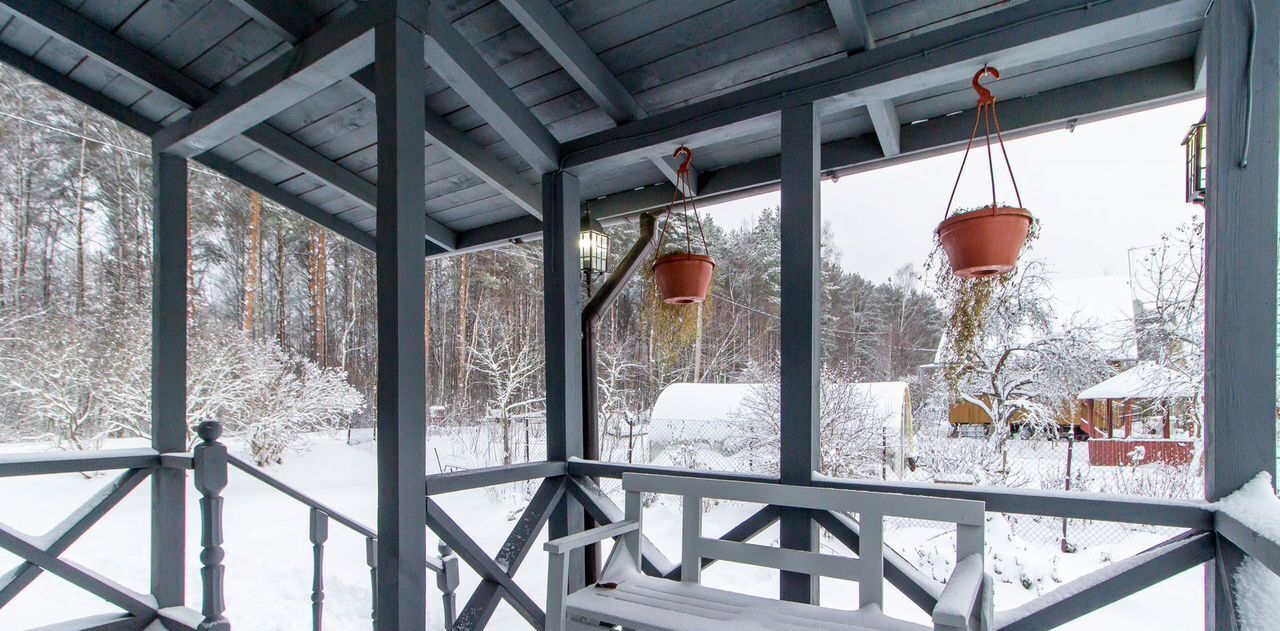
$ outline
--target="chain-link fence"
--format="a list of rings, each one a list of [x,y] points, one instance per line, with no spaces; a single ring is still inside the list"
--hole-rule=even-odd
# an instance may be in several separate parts
[[[893,436],[878,427],[859,440],[843,439],[823,442],[822,472],[838,477],[1078,492],[1096,492],[1145,497],[1187,499],[1203,496],[1198,445],[1189,463],[1144,462],[1114,466],[1091,465],[1088,443],[1057,439],[1040,439],[939,436]],[[777,472],[778,441],[721,421],[664,419],[650,427],[636,426],[640,445],[631,451],[649,458],[631,461],[707,470],[772,474]],[[1135,531],[1173,535],[1175,529],[1123,523],[1004,514],[1012,535],[1036,544],[1057,543],[1069,549],[1119,542]],[[887,527],[904,529],[937,526],[893,517],[886,522]],[[617,461],[628,461],[607,450],[603,457]]]

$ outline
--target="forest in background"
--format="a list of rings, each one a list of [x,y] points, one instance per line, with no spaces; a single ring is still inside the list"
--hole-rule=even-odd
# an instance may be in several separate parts
[[[10,69],[0,70],[0,440],[45,440],[65,449],[93,449],[105,438],[149,435],[150,164],[148,139]],[[300,432],[371,425],[376,346],[373,254],[192,163],[190,176],[189,353],[189,422],[215,418],[249,441],[260,464],[278,461]],[[605,412],[646,410],[664,385],[677,381],[727,382],[777,366],[780,231],[777,209],[765,209],[753,224],[728,231],[706,220],[709,241],[718,266],[710,301],[675,314],[654,304],[648,279],[634,279],[600,326],[601,379]],[[431,261],[426,264],[428,391],[433,421],[461,423],[542,411],[541,248],[534,242]],[[826,372],[848,381],[907,380],[934,357],[944,315],[909,267],[880,283],[840,268],[838,251],[823,251],[823,355]],[[614,264],[636,237],[634,224],[612,226]]]

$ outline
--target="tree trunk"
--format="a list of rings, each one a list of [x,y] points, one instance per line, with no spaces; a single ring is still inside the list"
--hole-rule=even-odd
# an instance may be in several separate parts
[[[248,264],[245,284],[243,332],[252,337],[253,329],[257,290],[260,274],[261,222],[261,202],[259,194],[255,191],[250,191],[250,215]]]
[[[309,228],[308,233],[308,259],[310,276],[309,280],[310,306],[312,324],[313,358],[319,365],[325,366],[327,358],[326,338],[325,302],[327,271],[326,236],[323,230],[318,228]]]
[[[85,209],[84,205],[85,171],[87,148],[86,132],[87,122],[87,113],[82,109],[82,116],[80,128],[81,134],[77,175],[75,207],[77,214],[75,234],[76,245],[75,294],[75,311],[77,315],[81,314],[85,305],[85,266],[84,241]]]
[[[464,254],[459,257],[459,289],[457,334],[457,355],[455,384],[465,383],[468,370],[467,363],[468,359],[467,350],[468,339],[467,334],[469,271],[469,255]],[[461,399],[465,399],[465,389],[460,389],[457,394]]]
[[[286,336],[286,288],[285,279],[286,257],[286,240],[283,226],[277,226],[276,231],[276,279],[277,303],[276,307],[277,315],[276,339],[281,348],[285,348]]]

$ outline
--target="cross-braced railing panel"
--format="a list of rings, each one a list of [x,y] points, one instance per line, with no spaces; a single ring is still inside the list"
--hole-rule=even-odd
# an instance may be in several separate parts
[[[514,576],[532,548],[535,539],[565,494],[565,483],[562,477],[544,479],[495,556],[491,558],[434,500],[428,498],[427,525],[441,540],[449,545],[481,578],[481,582],[459,614],[452,629],[458,631],[485,628],[500,600],[506,600],[534,629],[543,629],[545,625],[545,611],[514,581]]]
[[[190,617],[160,607],[154,596],[137,592],[80,563],[63,558],[63,554],[77,541],[160,467],[184,469],[189,461],[177,454],[163,455],[151,449],[132,449],[68,454],[27,454],[7,455],[0,459],[0,476],[19,476],[123,470],[45,534],[34,536],[6,524],[0,524],[0,548],[22,559],[17,565],[0,576],[0,608],[6,606],[45,571],[121,609],[122,613],[101,615],[65,623],[66,628],[140,629],[158,619],[163,619],[168,628],[194,630],[195,626],[182,621]]]

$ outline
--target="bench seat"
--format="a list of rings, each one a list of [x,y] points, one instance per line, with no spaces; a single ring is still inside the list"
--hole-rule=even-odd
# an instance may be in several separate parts
[[[742,594],[711,588],[696,583],[675,581],[632,572],[624,572],[605,577],[602,581],[618,583],[615,589],[589,587],[570,594],[565,602],[569,619],[611,623],[639,631],[707,631],[711,629],[730,629],[734,631],[930,631],[932,627],[918,625],[886,616],[875,606],[852,611],[839,610]]]

